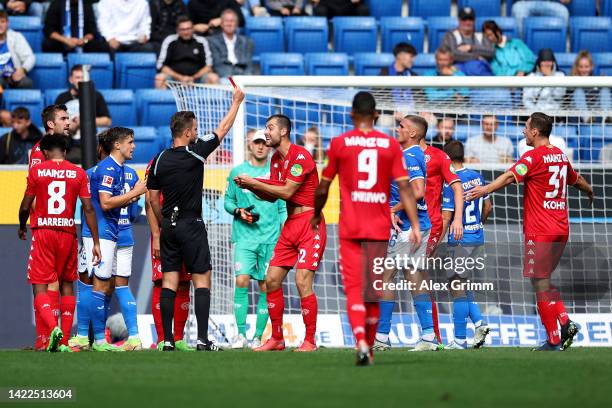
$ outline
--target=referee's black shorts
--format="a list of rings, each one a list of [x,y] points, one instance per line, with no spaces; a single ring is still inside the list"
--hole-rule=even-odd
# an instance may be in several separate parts
[[[177,272],[181,270],[184,263],[187,273],[205,273],[212,269],[210,252],[205,225],[201,218],[190,217],[177,219],[176,226],[173,227],[169,219],[164,218],[161,225],[160,246],[161,266],[162,272]]]

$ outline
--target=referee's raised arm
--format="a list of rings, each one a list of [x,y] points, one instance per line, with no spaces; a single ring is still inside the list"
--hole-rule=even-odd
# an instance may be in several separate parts
[[[245,97],[245,95],[241,88],[234,86],[234,90],[232,98],[232,104],[226,116],[222,119],[215,131],[220,143],[221,142],[233,125],[236,118],[237,113],[240,106]]]

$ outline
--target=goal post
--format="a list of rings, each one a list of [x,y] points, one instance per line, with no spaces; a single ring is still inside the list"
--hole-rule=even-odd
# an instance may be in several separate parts
[[[575,167],[593,186],[597,198],[593,207],[573,188],[569,189],[570,240],[553,280],[565,299],[568,311],[586,331],[600,323],[607,330],[600,341],[595,333],[586,333],[577,343],[587,345],[612,345],[612,298],[610,293],[612,212],[612,149],[605,145],[612,142],[611,108],[603,97],[612,87],[612,77],[454,77],[312,76],[235,76],[234,81],[246,92],[246,99],[228,139],[206,165],[204,189],[204,209],[213,259],[212,313],[217,315],[229,336],[234,332],[232,311],[234,277],[231,246],[231,217],[223,210],[223,196],[229,171],[247,158],[245,133],[251,129],[262,129],[269,115],[282,112],[292,120],[292,142],[307,144],[321,171],[325,163],[324,153],[332,138],[352,128],[350,114],[352,98],[359,90],[368,90],[374,95],[380,115],[376,125],[380,131],[395,137],[397,118],[410,113],[421,114],[429,122],[428,143],[439,133],[448,134],[465,143],[469,139],[475,140],[485,131],[484,118],[494,118],[493,137],[510,141],[511,150],[506,162],[471,163],[466,165],[481,172],[488,182],[507,170],[525,148],[522,133],[527,117],[536,110],[554,117],[552,144],[560,143]],[[522,186],[512,185],[492,195],[493,213],[485,226],[486,266],[475,282],[492,282],[495,290],[476,290],[486,319],[493,325],[492,345],[534,345],[546,338],[536,314],[535,295],[529,281],[522,277]],[[319,297],[320,343],[331,346],[350,345],[352,338],[345,313],[345,300],[338,268],[338,236],[339,198],[336,179],[325,212],[329,234],[327,248],[315,278],[315,291]],[[214,129],[231,103],[231,86],[187,85],[174,82],[170,85],[180,110],[193,110],[196,114],[201,135]],[[400,292],[390,338],[394,345],[412,345],[418,338],[418,327],[409,293]],[[300,301],[291,272],[283,287],[285,298],[289,335],[301,341]],[[437,291],[435,295],[440,307],[442,333],[447,341],[452,339],[451,303],[447,291]],[[446,272],[434,269],[430,275],[437,282],[446,283]],[[250,312],[254,311],[257,291],[253,285],[250,291]],[[549,96],[551,103],[542,108],[541,99]],[[342,327],[340,331],[330,327],[336,323]]]

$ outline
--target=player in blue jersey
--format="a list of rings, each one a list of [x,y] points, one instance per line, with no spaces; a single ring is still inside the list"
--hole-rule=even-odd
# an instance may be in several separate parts
[[[399,199],[399,191],[396,183],[392,183],[390,204],[392,215],[394,219],[394,227],[391,233],[387,254],[388,259],[399,257],[408,261],[402,262],[404,278],[413,285],[411,292],[415,308],[421,327],[421,338],[412,351],[438,350],[438,343],[435,338],[432,311],[432,301],[427,287],[424,286],[424,277],[423,272],[426,268],[426,251],[431,225],[424,197],[426,182],[426,166],[424,153],[419,145],[421,139],[426,135],[428,124],[422,117],[415,115],[409,115],[400,121],[397,131],[399,142],[404,152],[404,157],[409,175],[409,179],[417,204],[417,209],[422,237],[422,244],[414,248],[408,238],[410,231],[410,223]],[[374,348],[380,350],[388,349],[390,345],[389,337],[392,315],[395,302],[395,292],[386,289],[383,293],[383,299],[380,303],[380,318]],[[384,272],[383,283],[393,282],[398,269],[393,268]]]
[[[135,146],[133,132],[130,128],[116,127],[108,130],[104,138],[104,149],[111,154],[100,162],[94,167],[90,180],[91,186],[92,200],[98,221],[102,259],[99,265],[93,266],[90,257],[87,253],[92,245],[89,228],[83,227],[83,245],[86,256],[85,263],[92,278],[93,284],[89,310],[94,333],[93,351],[113,351],[117,349],[106,343],[104,334],[105,326],[106,309],[112,293],[111,280],[117,254],[117,244],[119,237],[119,222],[121,215],[121,209],[137,201],[140,196],[146,192],[146,181],[136,181],[133,188],[128,192],[124,192],[126,180],[124,162],[132,158]],[[128,302],[135,303],[126,296]]]
[[[464,228],[463,237],[458,239],[454,235],[449,233],[448,240],[448,255],[453,261],[453,267],[448,269],[447,273],[450,283],[449,287],[453,302],[454,341],[445,348],[452,349],[467,349],[466,333],[467,317],[471,319],[475,326],[475,332],[473,344],[473,348],[479,348],[485,343],[486,337],[490,330],[481,315],[479,307],[475,300],[473,292],[464,290],[461,286],[478,271],[484,270],[484,224],[492,210],[492,206],[488,194],[469,202],[464,202],[463,224]],[[481,174],[463,166],[464,160],[464,147],[460,141],[451,141],[445,145],[444,151],[451,158],[453,167],[460,179],[465,192],[469,191],[476,186],[484,186],[486,182]],[[443,237],[452,218],[455,206],[453,189],[445,184],[443,192],[442,214],[443,222]]]

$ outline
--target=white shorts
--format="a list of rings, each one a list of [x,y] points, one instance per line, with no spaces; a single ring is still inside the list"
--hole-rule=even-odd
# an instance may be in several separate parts
[[[409,240],[409,231],[404,231],[398,232],[392,229],[387,251],[387,257],[392,258],[398,255],[402,257],[405,255],[407,256],[408,264],[413,267],[415,266],[420,270],[424,270],[426,263],[426,251],[429,238],[430,230],[424,231],[421,232],[422,238],[420,246],[413,252],[411,252],[413,245]],[[416,262],[412,262],[413,259]]]
[[[83,237],[83,243],[79,260],[79,273],[87,271],[90,278],[94,275],[100,279],[107,280],[111,278],[113,274],[113,267],[117,251],[117,246],[116,242],[104,239],[100,239],[101,256],[102,256],[101,262],[97,266],[93,266],[93,238]]]
[[[115,259],[113,265],[113,276],[118,276],[128,278],[131,276],[132,268],[133,246],[126,247],[117,247]]]
[[[447,248],[448,257],[453,260],[451,268],[446,268],[446,273],[448,278],[458,277],[464,279],[477,276],[483,272],[484,268],[484,245],[472,246],[449,245]]]

